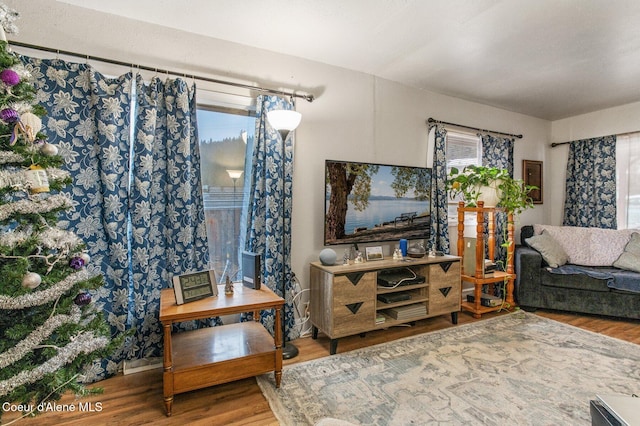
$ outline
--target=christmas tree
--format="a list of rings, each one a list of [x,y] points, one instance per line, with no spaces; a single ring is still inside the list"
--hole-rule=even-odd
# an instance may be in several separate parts
[[[3,29],[10,33],[15,32],[14,22],[18,15],[0,4],[0,416],[5,402],[31,404],[35,407],[42,402],[56,400],[68,389],[82,395],[88,391],[82,384],[82,369],[94,360],[112,352],[119,342],[112,340],[102,313],[95,308],[89,290],[99,288],[103,282],[102,276],[90,276],[86,268],[90,258],[84,250],[84,243],[72,232],[57,227],[59,213],[71,207],[71,200],[60,191],[71,182],[69,173],[61,169],[63,162],[54,145],[47,143],[45,134],[41,131],[44,109],[35,103],[35,91],[31,75],[8,46]]]

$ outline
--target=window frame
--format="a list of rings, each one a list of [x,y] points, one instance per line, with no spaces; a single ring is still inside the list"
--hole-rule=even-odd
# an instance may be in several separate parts
[[[453,166],[459,169],[471,164],[476,165],[482,165],[482,141],[480,136],[473,133],[456,130],[447,130],[446,147],[446,172],[448,177]],[[450,143],[458,142],[461,145],[466,145],[470,147],[475,144],[476,152],[476,163],[457,164],[453,164],[450,158]],[[449,225],[457,225],[458,220],[457,213],[458,202],[462,200],[461,196],[452,199],[449,192],[447,192],[447,218]],[[465,226],[467,221],[465,220]]]
[[[220,101],[213,97],[206,97],[206,101],[203,102],[199,99],[196,106],[196,110],[200,111],[234,115],[255,119],[256,115],[255,104],[255,99],[253,99],[253,103],[249,104],[236,105],[230,106],[228,102]],[[235,281],[242,271],[242,266],[240,256],[242,252],[243,236],[242,224],[238,223],[239,234],[235,236],[235,246],[231,250],[236,254],[231,258],[237,261],[237,265],[232,263],[232,270],[227,272],[226,267],[222,269],[216,268],[217,277],[219,280],[219,284],[223,282],[228,272],[232,272],[230,278]],[[246,206],[248,199],[246,192],[248,190],[243,186],[243,192],[242,201],[240,207],[240,218],[242,218],[242,213]],[[245,164],[243,168],[244,173],[241,179],[244,184],[246,177],[246,162],[251,153],[248,153],[249,145],[247,144],[244,160]],[[209,264],[213,266],[219,259],[213,257],[213,252],[210,252]],[[198,137],[200,145],[205,138],[199,128]],[[205,191],[204,178],[202,182],[203,199],[206,196]],[[210,232],[208,223],[206,224],[208,237]],[[201,163],[201,173],[204,173]],[[205,219],[207,214],[205,210]],[[246,139],[245,143],[248,143]]]
[[[617,229],[636,229],[633,223],[629,225],[629,216],[640,216],[640,212],[634,211],[631,214],[631,202],[640,198],[640,188],[638,188],[638,182],[631,173],[639,169],[634,167],[633,160],[637,161],[640,156],[640,132],[634,132],[617,135],[616,138],[616,199],[617,221]],[[637,207],[640,209],[640,202]]]

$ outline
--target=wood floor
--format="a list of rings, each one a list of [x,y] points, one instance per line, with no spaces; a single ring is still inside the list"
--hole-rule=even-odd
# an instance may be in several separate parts
[[[145,425],[279,425],[253,378],[174,396],[173,417],[165,417],[162,393],[162,369],[158,369],[145,372],[112,378],[98,383],[104,390],[104,394],[76,400],[72,395],[66,395],[57,403],[75,408],[76,412],[48,412],[33,418],[24,418],[18,423],[24,425]],[[640,345],[640,321],[622,320],[593,316],[538,310],[538,315]],[[448,315],[420,321],[413,327],[399,327],[371,332],[364,337],[354,336],[339,340],[338,353],[421,333],[453,327]],[[308,337],[294,341],[301,353],[295,358],[284,362],[283,382],[286,380],[286,365],[328,356],[329,340],[321,334],[316,341]],[[461,312],[459,316],[459,325],[494,317],[500,313],[485,314],[482,319],[476,320],[469,313]],[[8,424],[17,417],[15,413],[3,413],[2,425]],[[91,401],[93,412],[85,410]],[[84,404],[85,411],[79,412],[80,403]]]

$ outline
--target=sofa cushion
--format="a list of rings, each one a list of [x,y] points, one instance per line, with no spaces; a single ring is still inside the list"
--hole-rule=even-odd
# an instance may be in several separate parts
[[[565,251],[568,257],[567,263],[586,266],[613,266],[613,263],[619,258],[630,238],[632,233],[638,230],[617,230],[597,228],[581,227],[541,225],[537,224],[534,227],[534,234],[539,235],[544,231],[548,232],[558,243]]]
[[[567,263],[568,257],[564,249],[558,243],[548,232],[545,231],[540,234],[526,239],[526,243],[532,248],[538,251],[549,266],[556,268]]]
[[[640,272],[640,233],[634,232],[631,236],[630,240],[625,247],[624,252],[620,256],[612,265],[616,267],[622,269],[638,272]]]

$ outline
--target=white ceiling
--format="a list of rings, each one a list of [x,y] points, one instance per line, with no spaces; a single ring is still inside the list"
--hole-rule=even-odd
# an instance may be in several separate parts
[[[412,86],[549,120],[554,120],[624,104],[640,101],[640,1],[636,0],[189,0],[57,0],[82,7],[295,56],[371,74]]]

